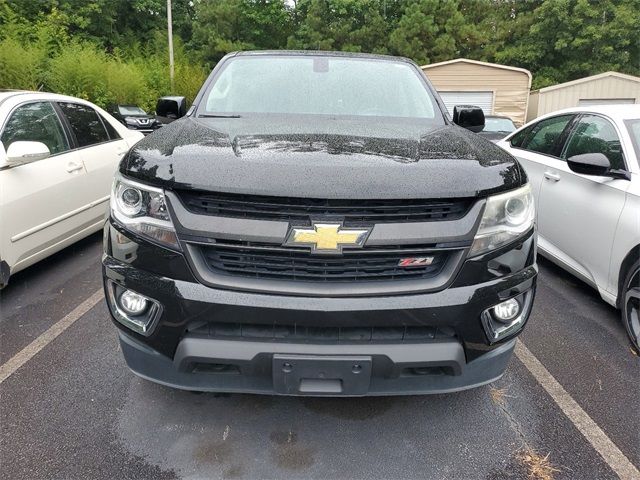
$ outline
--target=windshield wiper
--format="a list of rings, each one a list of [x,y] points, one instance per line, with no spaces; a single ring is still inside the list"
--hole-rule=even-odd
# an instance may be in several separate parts
[[[241,116],[240,115],[232,114],[200,114],[199,113],[198,118],[241,118]]]

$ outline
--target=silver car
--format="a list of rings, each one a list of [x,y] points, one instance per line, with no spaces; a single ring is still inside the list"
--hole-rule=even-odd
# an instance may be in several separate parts
[[[539,117],[497,143],[520,161],[528,174],[536,204],[538,231],[538,245],[541,254],[596,288],[605,301],[621,310],[623,322],[635,347],[639,348],[640,321],[640,105],[608,105],[566,109]]]

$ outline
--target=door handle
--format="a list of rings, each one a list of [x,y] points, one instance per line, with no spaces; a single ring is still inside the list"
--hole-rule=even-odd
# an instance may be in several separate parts
[[[557,174],[549,171],[545,171],[544,173],[544,177],[549,180],[556,182],[560,181],[561,179],[560,175]]]
[[[72,173],[83,169],[84,168],[82,164],[79,164],[75,162],[69,162],[67,165],[66,171],[70,173]]]

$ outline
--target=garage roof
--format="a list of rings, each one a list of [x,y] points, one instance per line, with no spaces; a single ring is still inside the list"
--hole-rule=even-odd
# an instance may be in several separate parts
[[[540,92],[542,93],[555,90],[560,89],[574,85],[588,82],[608,77],[614,77],[626,80],[628,80],[640,83],[640,77],[638,77],[621,73],[612,71],[608,71],[600,74],[594,75],[563,83],[542,88],[531,92]]]
[[[520,72],[525,74],[529,77],[530,81],[532,76],[528,70],[522,68],[509,66],[498,64],[462,58],[452,60],[435,63],[430,64],[421,66],[421,69],[426,69],[443,66],[456,63],[466,63],[479,65],[489,67],[510,70]]]

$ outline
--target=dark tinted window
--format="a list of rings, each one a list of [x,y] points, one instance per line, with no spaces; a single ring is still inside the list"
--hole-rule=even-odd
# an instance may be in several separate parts
[[[52,154],[58,153],[68,150],[69,146],[63,129],[58,117],[52,105],[47,102],[37,102],[24,105],[17,108],[11,115],[0,138],[5,148],[8,149],[11,144],[16,141],[35,141],[44,143]]]
[[[59,103],[60,107],[67,118],[76,137],[78,142],[78,146],[83,147],[104,142],[109,140],[109,136],[101,120],[96,111],[89,107],[83,105],[71,103]]]
[[[115,129],[104,117],[100,116],[100,118],[102,121],[106,129],[111,140],[119,139],[121,138],[120,136]]]
[[[638,162],[640,162],[640,119],[631,119],[629,120],[625,120],[625,124],[627,127],[629,134],[631,138]]]
[[[620,140],[614,127],[611,122],[601,117],[591,115],[582,117],[577,124],[567,144],[565,154],[565,158],[586,153],[602,153],[608,158],[613,169],[623,169],[625,168],[621,144]]]
[[[520,147],[522,143],[531,131],[532,129],[535,125],[532,125],[522,130],[511,137],[510,142],[511,146],[514,147]]]
[[[549,155],[557,154],[556,149],[558,141],[563,132],[573,115],[564,115],[546,119],[541,121],[533,126],[531,133],[520,147],[524,149]]]

